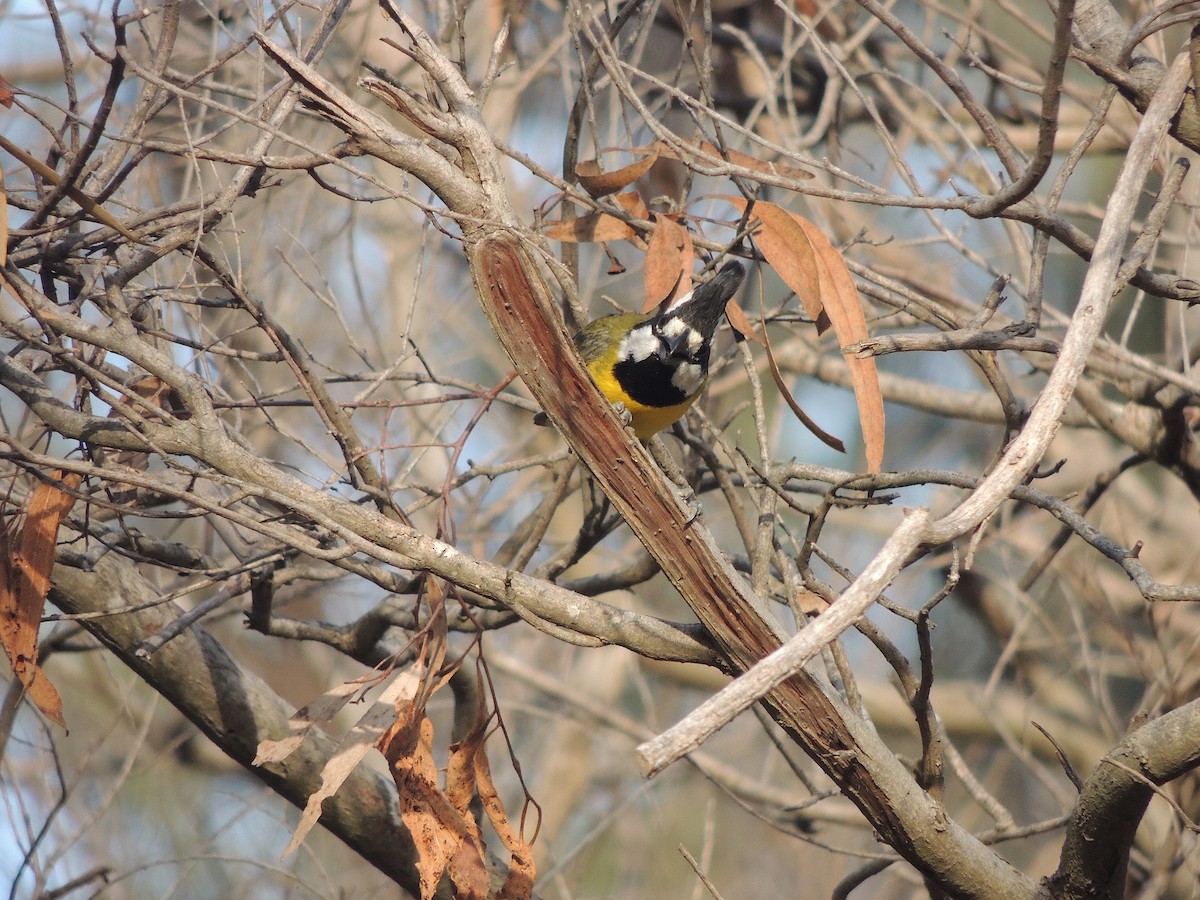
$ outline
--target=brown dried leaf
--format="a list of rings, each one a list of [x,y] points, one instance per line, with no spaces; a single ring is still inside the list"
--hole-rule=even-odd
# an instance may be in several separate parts
[[[870,337],[862,301],[843,257],[814,224],[798,216],[793,215],[804,230],[816,252],[831,290],[823,296],[823,302],[840,345],[845,346]],[[885,415],[875,358],[848,357],[844,354],[857,404],[864,441],[868,472],[881,472],[885,441]]]
[[[475,763],[476,754],[482,750],[484,732],[481,719],[476,724],[461,741],[450,744],[446,783],[446,795],[451,804],[472,826],[476,825],[468,810],[477,788],[476,782]],[[484,708],[481,703],[480,713]]]
[[[591,213],[569,220],[549,222],[544,235],[553,240],[574,243],[599,242],[631,239],[637,234],[630,225],[607,213]]]
[[[296,849],[318,821],[324,800],[333,795],[357,765],[395,726],[398,708],[416,696],[424,680],[425,670],[419,662],[400,674],[384,689],[379,697],[340,742],[336,750],[323,767],[321,786],[309,797],[294,834],[283,854],[285,858]],[[287,745],[292,739],[287,738],[277,743]],[[260,756],[265,752],[261,743],[258,750]]]
[[[15,535],[7,526],[4,531],[4,583],[0,587],[0,639],[14,673],[24,687],[28,696],[49,719],[64,727],[61,698],[38,665],[37,637],[55,557],[55,550],[60,522],[73,506],[76,499],[71,492],[82,484],[82,476],[55,471],[48,482],[40,482],[30,498],[23,523]]]
[[[869,337],[863,305],[844,258],[813,223],[774,204],[757,201],[751,213],[762,223],[754,238],[767,260],[789,287],[798,294],[807,313],[817,321],[818,333],[823,331],[822,320],[831,324],[841,347]],[[858,408],[869,472],[881,470],[885,438],[884,406],[874,358],[845,357]],[[729,201],[744,211],[748,203],[741,197],[727,197]]]
[[[506,881],[497,895],[498,900],[527,900],[531,897],[536,875],[536,867],[530,846],[512,825],[508,818],[491,776],[489,762],[481,744],[475,756],[476,780],[481,801],[491,824],[511,857]]]
[[[789,389],[780,370],[764,326],[763,332],[764,336],[763,344],[766,350],[770,370],[774,381],[781,394],[800,422],[816,437],[832,449],[844,453],[845,445],[841,440],[820,428],[802,408]]]
[[[633,152],[657,152],[664,158],[678,159],[686,165],[699,162],[709,166],[725,161],[753,171],[772,176],[805,180],[815,178],[814,174],[805,169],[790,164],[770,162],[730,148],[723,152],[709,141],[684,144],[686,150],[680,150],[661,141],[641,148],[635,148]]]
[[[628,186],[648,172],[659,156],[657,149],[651,149],[645,158],[608,173],[601,170],[598,160],[586,160],[578,164],[575,171],[580,184],[594,199],[612,194]]]
[[[15,98],[15,92],[11,83],[0,75],[0,103],[6,108],[12,109]]]
[[[725,312],[732,328],[744,337],[761,345],[766,346],[766,338],[756,327],[736,300],[732,300],[727,304]]]
[[[613,197],[612,201],[620,208],[635,218],[650,219],[650,213],[639,191],[630,191]]]
[[[422,900],[432,897],[444,873],[448,873],[457,890],[456,896],[481,900],[488,897],[489,880],[477,825],[459,813],[438,786],[436,765],[432,755],[433,726],[422,710],[409,703],[387,734],[380,740],[379,745],[389,763],[398,792],[401,816],[417,847]]]
[[[282,761],[299,747],[314,725],[328,723],[357,695],[368,688],[376,676],[373,674],[337,685],[295,712],[288,721],[289,736],[279,740],[265,739],[260,742],[252,765],[257,766]]]
[[[817,615],[823,612],[829,607],[829,603],[819,595],[803,588],[797,595],[794,602],[796,607],[802,612],[808,615]]]
[[[25,693],[29,700],[34,703],[40,712],[53,722],[66,730],[66,726],[61,696],[45,674],[44,670],[39,666],[33,671],[32,680],[25,688]]]
[[[755,241],[767,261],[784,282],[798,297],[806,313],[816,324],[819,335],[829,327],[830,321],[823,304],[825,286],[821,283],[822,268],[817,259],[816,252],[803,229],[786,210],[774,204],[756,201],[751,214],[762,224],[754,235]],[[744,213],[748,204],[744,198],[736,196],[722,197]]]
[[[156,375],[146,375],[129,384],[127,390],[146,401],[149,405],[168,412],[180,418],[185,418],[190,414],[178,391]],[[142,413],[146,414],[143,406]]]
[[[691,279],[693,252],[690,232],[673,217],[664,215],[654,215],[656,226],[649,239],[644,267],[644,299],[643,312],[648,312],[667,299],[675,299],[692,289]]]
[[[67,186],[66,193],[88,215],[140,246],[144,242],[130,231],[118,220],[109,213],[93,199],[74,186]],[[0,135],[0,147],[15,157],[46,181],[56,186],[62,182],[61,176],[53,169],[37,158]]]

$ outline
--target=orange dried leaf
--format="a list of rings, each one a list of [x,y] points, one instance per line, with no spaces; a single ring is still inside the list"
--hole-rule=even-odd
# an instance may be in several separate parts
[[[643,312],[647,312],[668,298],[674,299],[691,290],[691,278],[693,255],[691,235],[673,216],[655,215],[655,227],[648,244],[644,269],[644,301]]]
[[[765,338],[763,342],[767,355],[769,366],[774,382],[784,399],[802,424],[816,437],[832,449],[844,453],[845,445],[841,440],[825,431],[821,428],[809,417],[796,400],[789,389],[777,363],[769,338]],[[765,326],[763,332],[765,337],[766,331]]]
[[[42,714],[65,730],[66,726],[63,710],[61,696],[45,674],[44,670],[39,666],[34,670],[32,681],[25,689],[26,696],[38,709]]]
[[[613,171],[605,172],[601,170],[598,160],[586,160],[578,164],[575,171],[580,184],[594,198],[603,197],[621,190],[646,174],[658,158],[658,150],[652,150],[645,158]]]
[[[31,496],[19,532],[4,529],[4,583],[0,588],[0,638],[14,674],[21,682],[29,697],[42,712],[58,724],[63,725],[61,699],[38,664],[37,636],[50,583],[60,522],[73,506],[76,499],[71,492],[82,484],[82,476],[55,471],[51,481],[39,483]]]
[[[190,414],[177,390],[158,376],[148,375],[138,379],[127,386],[129,393],[140,398],[153,407],[164,410],[180,418],[188,418]],[[121,401],[136,407],[143,416],[147,413],[146,407],[139,403],[128,401]]]
[[[469,827],[438,786],[436,765],[432,756],[433,726],[422,710],[414,709],[412,716],[403,716],[380,742],[380,748],[388,760],[398,792],[402,820],[412,836],[418,852],[417,865],[423,899],[432,897],[444,873],[448,871],[457,890],[456,897],[485,899],[488,895],[488,877],[477,826]]]
[[[801,590],[797,595],[795,599],[795,606],[808,615],[817,615],[823,612],[829,607],[829,603],[817,594],[807,590]]]
[[[863,305],[844,258],[813,223],[774,204],[756,201],[751,214],[762,223],[754,238],[767,260],[785,282],[800,298],[808,315],[816,320],[819,334],[823,331],[822,321],[831,324],[841,347],[869,337]],[[874,358],[845,357],[857,404],[869,471],[876,472],[881,470],[885,438],[884,406]],[[744,211],[748,204],[742,197],[726,197],[732,204]]]
[[[813,223],[793,214],[811,242],[831,289],[822,298],[840,346],[845,346],[869,338],[864,307],[856,286],[842,255]],[[885,415],[875,358],[858,358],[844,355],[857,404],[869,472],[881,471],[885,440]]]
[[[767,261],[784,282],[798,297],[807,315],[816,323],[818,334],[823,333],[830,324],[823,303],[822,268],[818,262],[817,255],[804,230],[786,210],[774,204],[756,201],[751,214],[762,223],[754,235],[755,241]],[[735,196],[722,197],[745,214],[748,203],[744,198]]]
[[[632,216],[641,219],[650,219],[650,213],[639,191],[630,191],[613,197],[612,201],[620,208]]]
[[[461,740],[452,743],[449,748],[449,763],[447,769],[447,780],[446,794],[454,808],[465,817],[470,817],[469,807],[477,789],[476,778],[476,755],[482,752],[487,718],[485,714],[486,708],[485,703],[478,704],[476,719],[471,727]]]
[[[553,240],[574,243],[599,242],[631,239],[636,233],[632,227],[618,218],[606,213],[591,213],[574,219],[551,222],[545,230],[546,236]]]
[[[766,338],[754,325],[736,300],[731,300],[727,305],[725,311],[731,327],[745,338],[764,346],[766,345]]]
[[[476,779],[481,802],[495,831],[510,854],[510,863],[507,878],[497,896],[500,900],[527,900],[531,897],[536,876],[536,869],[530,845],[511,824],[493,782],[487,757],[481,746],[476,756]]]

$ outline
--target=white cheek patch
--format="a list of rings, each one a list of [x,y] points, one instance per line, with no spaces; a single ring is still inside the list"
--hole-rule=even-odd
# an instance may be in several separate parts
[[[673,386],[686,395],[690,396],[701,388],[704,382],[704,373],[699,365],[692,363],[681,363],[676,368],[671,380]]]
[[[618,347],[617,359],[630,359],[634,361],[642,361],[657,353],[661,343],[649,327],[637,327],[632,330],[623,338]]]
[[[680,318],[673,317],[668,319],[661,328],[662,334],[669,339],[686,333],[686,339],[684,347],[689,355],[694,355],[700,348],[703,342],[703,338],[699,332],[692,328]]]

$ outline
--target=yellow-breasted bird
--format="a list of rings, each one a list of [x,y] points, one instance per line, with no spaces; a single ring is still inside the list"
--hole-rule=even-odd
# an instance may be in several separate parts
[[[647,439],[682,417],[697,398],[707,379],[712,341],[726,304],[741,284],[745,269],[737,261],[725,264],[717,275],[674,302],[669,301],[652,314],[615,314],[597,318],[576,335],[575,344],[598,387],[611,403],[621,403],[630,415],[633,429],[638,438]]]

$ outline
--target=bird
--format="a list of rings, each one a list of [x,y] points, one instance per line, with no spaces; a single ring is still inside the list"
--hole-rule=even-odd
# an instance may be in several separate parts
[[[707,380],[713,338],[726,305],[741,284],[746,270],[736,261],[725,264],[716,275],[676,300],[667,300],[651,314],[621,313],[599,317],[587,325],[575,336],[575,344],[592,378],[610,403],[621,405],[630,417],[629,423],[638,439],[647,440],[682,417],[698,397]]]

